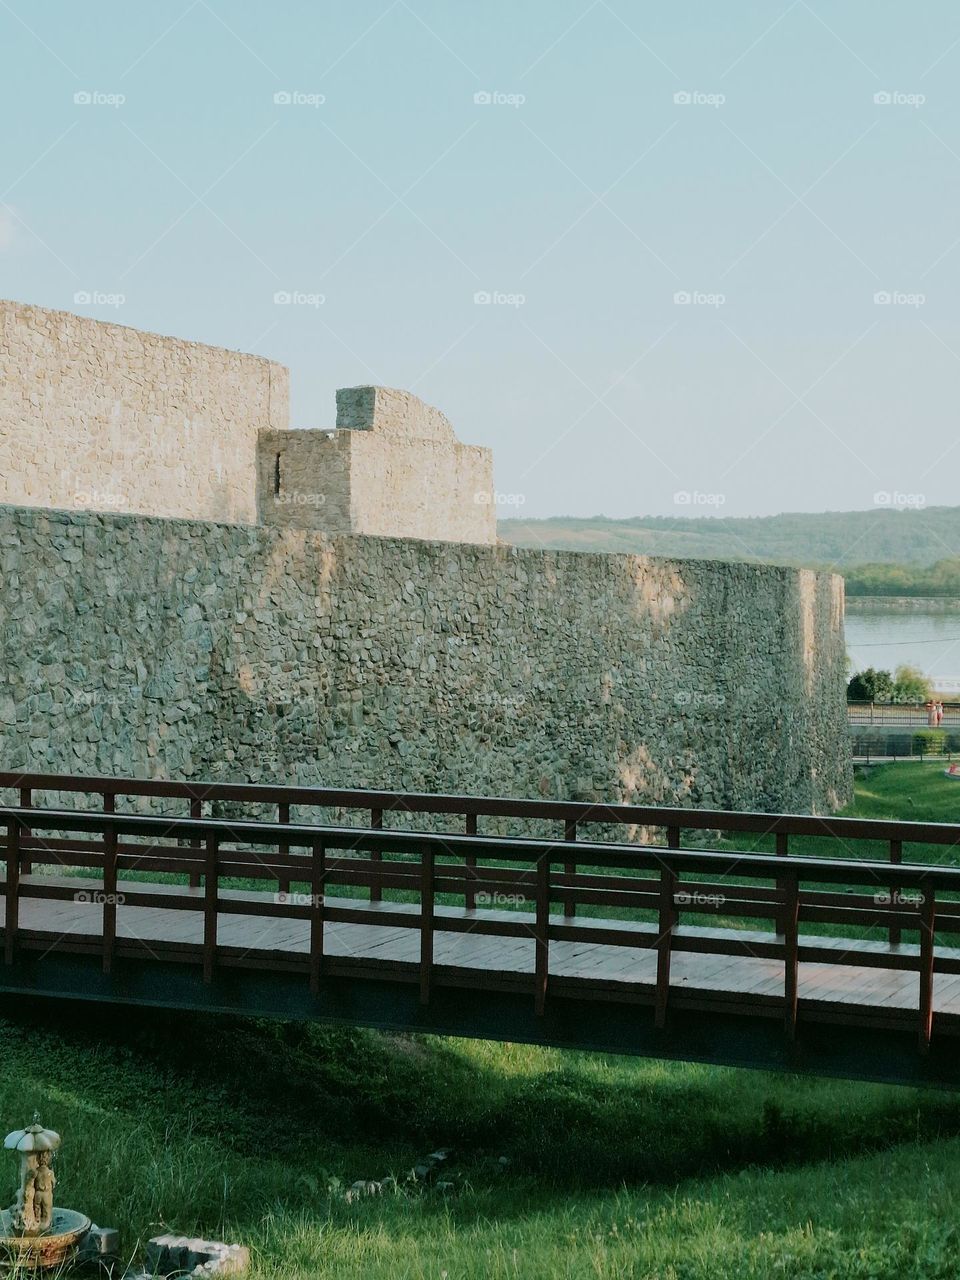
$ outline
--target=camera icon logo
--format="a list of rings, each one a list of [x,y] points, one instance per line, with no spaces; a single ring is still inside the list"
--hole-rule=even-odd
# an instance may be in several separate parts
[[[492,95],[490,91],[479,91],[473,94],[473,101],[475,105],[490,105],[492,102]]]

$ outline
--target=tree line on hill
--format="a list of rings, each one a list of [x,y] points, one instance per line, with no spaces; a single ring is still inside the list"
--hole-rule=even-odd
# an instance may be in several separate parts
[[[960,596],[960,557],[940,560],[929,566],[894,564],[865,564],[843,570],[847,595],[855,596]]]
[[[529,548],[639,554],[679,558],[697,558],[771,562],[834,571],[844,575],[849,596],[960,596],[960,506],[901,510],[880,506],[868,511],[781,514],[777,516],[745,518],[713,517],[639,517],[628,519],[556,517],[542,520],[512,519],[499,521],[498,534],[504,542]],[[957,547],[958,555],[943,555]]]

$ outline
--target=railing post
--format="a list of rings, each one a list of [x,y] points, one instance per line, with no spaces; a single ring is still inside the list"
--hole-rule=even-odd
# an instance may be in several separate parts
[[[935,891],[925,887],[920,904],[921,921],[920,930],[920,981],[919,1004],[920,1021],[919,1032],[919,1045],[921,1053],[926,1054],[929,1049],[932,1033],[933,1013],[934,960],[935,906]]]
[[[549,923],[550,901],[550,854],[546,851],[537,858],[537,885],[535,951],[535,1012],[539,1017],[544,1014],[549,970]]]
[[[107,974],[111,973],[116,936],[117,894],[117,848],[118,840],[116,830],[111,827],[104,832],[103,897],[103,916],[102,925],[103,945],[102,964],[103,972]],[[109,815],[115,813],[115,795],[106,792],[103,796],[104,813]]]
[[[431,991],[433,960],[434,922],[434,867],[435,857],[433,847],[429,846],[421,848],[421,892],[420,912],[421,916],[420,937],[421,943],[420,966],[420,1003],[425,1005],[429,1002]]]
[[[371,855],[371,861],[375,864],[377,877],[371,884],[369,898],[370,902],[382,902],[382,884],[379,878],[382,870],[383,854],[382,850],[372,850]],[[372,830],[383,830],[383,810],[375,807],[371,812],[370,824]]]
[[[902,861],[902,841],[898,839],[890,839],[890,861],[892,865],[899,865]],[[894,947],[899,947],[901,943],[901,927],[899,923],[893,923],[889,929],[889,946]],[[898,903],[899,890],[897,886],[890,886],[891,903],[896,907]]]
[[[18,926],[20,863],[20,826],[15,818],[7,824],[7,849],[5,895],[5,934],[4,938],[5,962],[8,966],[13,963],[15,952],[15,943]]]
[[[213,980],[216,956],[218,925],[218,836],[209,835],[206,842],[206,855],[204,877],[204,924],[203,947],[203,974],[204,982],[210,984]]]
[[[310,990],[313,995],[319,995],[323,969],[324,947],[324,891],[326,870],[325,863],[325,842],[319,841],[312,845],[311,919],[310,942]]]
[[[784,971],[785,1015],[785,1028],[788,1039],[792,1042],[796,1037],[798,1002],[798,953],[799,931],[799,883],[797,874],[791,871],[781,879],[784,887]]]
[[[190,818],[198,820],[202,818],[202,801],[198,798],[192,798],[190,804]],[[189,877],[189,884],[191,888],[199,888],[201,883],[201,875],[199,871],[192,871]],[[195,838],[191,843],[190,847],[199,854],[201,847],[200,840]]]
[[[25,808],[32,808],[32,790],[28,787],[20,788],[20,807]],[[21,867],[22,874],[32,874],[32,861],[28,855],[23,861]],[[22,833],[21,842],[24,838],[28,838],[32,835],[30,827],[25,827]]]
[[[660,892],[657,949],[657,968],[655,1002],[655,1028],[663,1028],[665,1024],[669,991],[672,937],[677,918],[674,899],[676,891],[677,876],[673,866],[662,865],[660,873]]]
[[[577,821],[568,819],[565,823],[565,832],[564,836],[565,842],[572,843],[577,842]],[[576,911],[575,897],[572,891],[564,897],[564,916],[569,919],[575,917]],[[573,877],[576,873],[576,862],[567,861],[563,864],[565,875]]]
[[[775,836],[775,856],[787,858],[788,854],[788,840],[787,833],[777,832]],[[776,925],[776,935],[778,939],[784,939],[786,930],[785,911],[777,914]],[[786,901],[786,894],[789,880],[785,877],[778,877],[776,883],[777,892],[782,901]]]
[[[465,910],[475,910],[476,906],[477,876],[476,877],[477,861],[476,854],[467,854],[465,860],[467,871],[465,890]],[[478,831],[478,820],[476,814],[465,814],[465,833],[469,836],[476,836]]]
[[[289,895],[291,886],[291,877],[289,871],[283,870],[278,878],[278,890],[281,895]],[[282,802],[278,804],[278,822],[282,824],[289,824],[290,818],[290,807],[288,803]],[[289,856],[290,846],[288,842],[280,841],[278,847],[279,853],[283,856]]]

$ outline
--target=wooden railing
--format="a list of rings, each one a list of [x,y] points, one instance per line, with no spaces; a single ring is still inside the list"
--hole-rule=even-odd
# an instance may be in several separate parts
[[[850,849],[849,841],[868,840],[885,843],[890,864],[901,864],[905,845],[920,844],[960,847],[960,824],[905,822],[841,817],[759,813],[667,807],[354,789],[211,782],[192,782],[0,771],[0,789],[14,792],[21,807],[31,808],[38,792],[83,795],[88,806],[114,812],[118,799],[178,801],[183,812],[198,820],[214,804],[251,804],[261,808],[276,808],[278,822],[288,824],[293,806],[301,810],[330,809],[361,815],[372,830],[388,829],[387,814],[402,814],[439,819],[458,818],[466,835],[478,835],[481,819],[495,819],[521,827],[532,822],[554,823],[568,845],[578,844],[585,826],[661,832],[668,847],[681,848],[685,831],[774,838],[777,857],[789,856],[791,838],[826,837],[836,841],[841,856]],[[901,924],[892,922],[888,933],[891,946],[901,942]],[[564,865],[566,874],[574,874],[578,860],[569,849]],[[564,898],[564,915],[574,917],[577,908],[573,895]],[[370,900],[379,901],[380,884],[370,883]],[[200,869],[192,871],[190,884],[200,885]],[[467,907],[475,906],[472,888],[467,888]],[[290,887],[280,874],[280,891]]]
[[[445,931],[534,940],[529,988],[538,1013],[544,1013],[551,989],[551,945],[564,941],[656,950],[656,982],[651,996],[656,1026],[665,1026],[671,999],[671,958],[682,951],[783,961],[782,1013],[787,1036],[796,1035],[800,962],[916,972],[916,1023],[920,1048],[926,1051],[932,1034],[934,973],[960,974],[960,954],[934,950],[934,937],[960,934],[960,869],[899,863],[904,842],[955,845],[960,830],[935,824],[756,815],[431,796],[286,788],[279,803],[342,805],[349,801],[380,811],[485,814],[559,817],[566,823],[622,821],[667,827],[668,847],[578,840],[576,866],[570,861],[570,838],[553,840],[393,830],[372,820],[368,828],[50,809],[21,805],[0,808],[5,863],[4,954],[8,966],[24,951],[96,951],[109,974],[117,957],[153,956],[200,965],[206,983],[224,966],[278,968],[307,974],[314,993],[335,966],[325,952],[325,927],[336,922],[414,929],[419,932],[418,978],[421,1002],[429,1002],[436,978],[435,937]],[[19,914],[25,899],[76,900],[76,886],[25,873],[32,861],[100,873],[89,884],[102,908],[100,936],[94,938],[23,930]],[[201,944],[117,937],[119,877],[133,873],[171,873],[204,891],[124,880],[121,905],[203,913]],[[309,955],[259,953],[220,944],[219,920],[228,914],[308,921]],[[788,833],[825,834],[888,839],[893,862],[784,855]],[[681,848],[680,831],[700,827],[776,832],[779,852],[768,854]],[[801,937],[802,922],[828,926],[917,933],[919,947],[878,947],[849,936],[841,949],[833,938]],[[206,800],[184,784],[137,784],[111,779],[102,792],[106,811],[123,795],[171,795]],[[226,878],[305,886],[302,894],[225,895],[221,882]],[[739,939],[737,928],[680,932],[677,926],[703,917],[768,925],[763,938]],[[480,892],[520,899],[531,908],[529,917],[471,909]],[[229,785],[212,788],[222,798],[264,800],[264,788]],[[391,911],[384,894],[406,893],[414,907]],[[23,790],[54,789],[50,779],[23,778]],[[367,892],[371,903],[346,905],[343,894]],[[106,780],[84,779],[74,790],[97,791]],[[459,913],[440,912],[441,899],[464,904]],[[588,908],[600,918],[574,920],[575,911]],[[459,981],[444,971],[444,984]]]

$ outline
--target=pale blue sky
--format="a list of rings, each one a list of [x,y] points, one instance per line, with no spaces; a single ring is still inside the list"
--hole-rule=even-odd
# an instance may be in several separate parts
[[[957,501],[960,315],[955,305],[960,279],[960,6],[945,2],[701,0],[654,4],[591,0],[354,0],[332,3],[181,0],[136,6],[114,0],[0,0],[3,134],[0,295],[262,354],[291,366],[294,426],[332,426],[335,387],[373,381],[411,388],[446,411],[463,439],[495,448],[498,490],[525,500],[502,514],[737,514],[870,507],[877,491],[920,495],[928,503]],[[321,306],[274,303],[282,291],[325,296]],[[274,103],[276,92],[325,96],[322,105]],[[523,305],[474,303],[476,292],[524,296]],[[124,95],[122,105],[74,103],[74,94]],[[123,305],[75,303],[81,293],[124,296]],[[726,299],[676,304],[679,291]],[[478,91],[526,101],[474,103]],[[700,495],[700,503],[677,504],[677,492]],[[904,295],[878,306],[876,292]],[[678,92],[708,100],[675,103]]]

